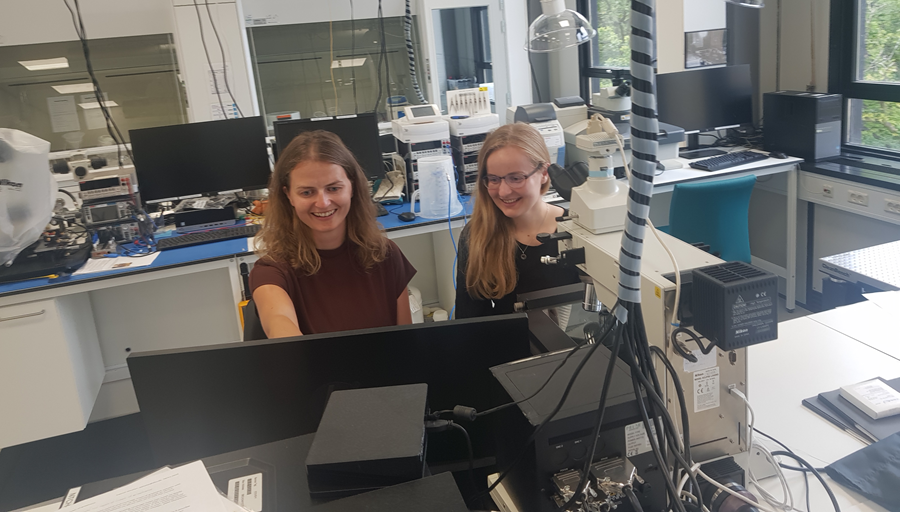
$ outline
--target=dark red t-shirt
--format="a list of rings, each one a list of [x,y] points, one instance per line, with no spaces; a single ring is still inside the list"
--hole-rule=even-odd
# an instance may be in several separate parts
[[[295,306],[299,327],[304,334],[311,334],[396,325],[397,319],[397,300],[404,291],[416,271],[393,241],[388,241],[389,249],[385,260],[366,271],[360,264],[356,256],[356,246],[348,240],[340,247],[333,250],[318,250],[321,260],[321,267],[317,273],[310,276],[286,263],[276,262],[266,256],[256,262],[250,274],[250,287],[252,292],[260,286],[270,284],[281,287],[287,292]]]

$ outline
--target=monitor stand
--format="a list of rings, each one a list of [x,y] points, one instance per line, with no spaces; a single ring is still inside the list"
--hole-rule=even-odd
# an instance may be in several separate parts
[[[722,155],[726,154],[726,151],[721,150],[712,148],[706,148],[702,149],[682,150],[679,153],[679,157],[691,160],[692,159],[704,158]]]
[[[726,154],[728,152],[717,149],[709,148],[704,148],[700,149],[699,144],[699,133],[692,133],[687,136],[687,146],[679,151],[679,158],[694,159],[712,157]]]

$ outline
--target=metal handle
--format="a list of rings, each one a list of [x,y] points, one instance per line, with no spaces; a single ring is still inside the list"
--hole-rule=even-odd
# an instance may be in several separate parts
[[[3,318],[0,318],[0,322],[15,320],[25,318],[43,315],[46,312],[43,309],[38,312],[32,313]]]

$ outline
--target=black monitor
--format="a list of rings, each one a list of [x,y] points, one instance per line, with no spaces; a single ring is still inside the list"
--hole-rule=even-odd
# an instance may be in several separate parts
[[[146,204],[191,196],[267,188],[271,171],[266,144],[266,129],[261,117],[256,117],[204,122],[131,130],[129,132],[135,163],[135,171],[142,199]]]
[[[299,337],[130,354],[127,361],[137,399],[156,462],[163,466],[315,432],[331,390],[423,383],[428,384],[428,401],[432,410],[450,409],[461,404],[485,410],[509,399],[492,394],[496,385],[489,368],[531,356],[527,317],[522,313],[481,318],[359,330]],[[429,436],[428,463],[467,461],[465,440],[458,433],[450,432]],[[470,434],[476,459],[495,455],[490,416],[466,425]]]
[[[303,132],[318,130],[328,131],[337,135],[355,156],[368,179],[372,181],[385,178],[385,166],[382,155],[377,120],[374,112],[361,114],[332,117],[294,120],[282,120],[273,122],[277,151],[282,151],[296,136]]]
[[[680,72],[660,74],[656,75],[658,114],[659,121],[683,128],[688,136],[688,149],[696,149],[698,145],[697,133],[718,129],[752,124],[752,85],[749,64],[722,67],[695,69]]]

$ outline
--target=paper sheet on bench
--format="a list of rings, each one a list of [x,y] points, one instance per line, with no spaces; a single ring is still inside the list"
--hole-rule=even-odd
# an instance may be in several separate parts
[[[88,259],[83,266],[73,273],[73,275],[79,275],[121,269],[130,269],[148,266],[161,254],[157,252],[145,256],[137,257],[121,256],[113,258],[108,258]]]
[[[125,486],[72,505],[66,508],[66,512],[192,512],[226,512],[222,499],[211,480],[204,465],[200,460],[174,469],[165,468]]]

